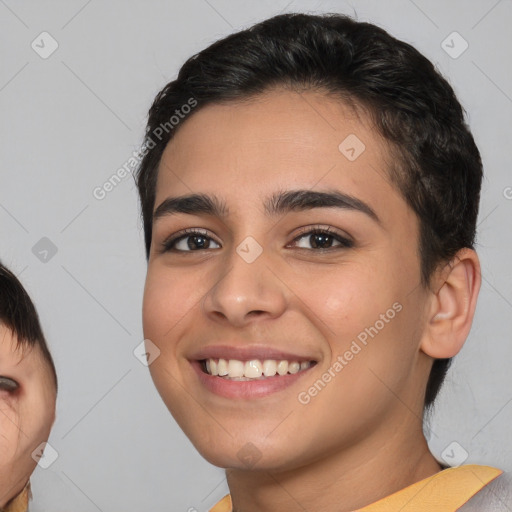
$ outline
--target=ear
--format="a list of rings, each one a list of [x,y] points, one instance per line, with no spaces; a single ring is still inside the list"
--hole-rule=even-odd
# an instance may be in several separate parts
[[[432,281],[431,302],[427,322],[420,347],[422,351],[433,358],[439,359],[450,358],[454,356],[460,351],[466,340],[470,330],[473,319],[481,283],[481,272],[479,259],[475,251],[469,248],[465,248],[460,250],[448,264],[434,275]]]

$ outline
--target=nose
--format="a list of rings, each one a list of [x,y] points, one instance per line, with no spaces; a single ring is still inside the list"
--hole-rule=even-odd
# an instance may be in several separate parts
[[[249,262],[233,249],[232,253],[221,263],[219,261],[217,282],[203,298],[203,307],[205,314],[215,321],[227,323],[237,327],[242,327],[258,319],[279,317],[285,310],[287,301],[285,292],[286,288],[275,269],[272,269],[264,250],[254,261]]]

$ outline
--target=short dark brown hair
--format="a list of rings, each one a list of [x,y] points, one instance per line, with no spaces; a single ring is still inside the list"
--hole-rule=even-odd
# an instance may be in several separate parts
[[[12,332],[16,339],[17,349],[37,347],[41,352],[45,361],[52,373],[56,391],[58,387],[57,377],[55,367],[44,336],[42,330],[37,312],[33,303],[25,289],[17,277],[0,262],[0,321]]]

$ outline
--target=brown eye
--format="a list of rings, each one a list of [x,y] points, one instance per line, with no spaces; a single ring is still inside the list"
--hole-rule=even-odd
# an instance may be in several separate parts
[[[194,252],[203,249],[213,249],[216,247],[210,247],[212,241],[216,245],[220,245],[204,232],[194,228],[189,228],[173,236],[170,240],[163,241],[163,252],[168,252],[172,251],[177,253]],[[183,246],[178,247],[179,243]]]
[[[304,238],[306,242],[312,245],[313,249],[334,250],[347,249],[354,246],[354,242],[340,235],[328,228],[316,228],[307,230],[307,228],[302,230],[301,234],[295,238],[294,242],[297,244],[300,240]],[[299,245],[295,245],[299,248],[308,249],[308,247],[304,247]],[[333,245],[334,241],[338,243],[337,245]],[[328,247],[323,247],[325,243]]]
[[[8,378],[9,377],[0,376],[0,390],[10,391],[14,391],[19,388],[19,384],[17,382],[12,379]]]

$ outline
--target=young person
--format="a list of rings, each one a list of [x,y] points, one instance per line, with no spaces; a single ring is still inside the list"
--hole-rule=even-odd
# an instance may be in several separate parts
[[[482,172],[480,155],[451,86],[417,50],[373,25],[341,15],[284,14],[224,38],[189,59],[157,96],[150,110],[137,180],[143,217],[148,264],[143,309],[143,323],[148,353],[156,346],[160,352],[149,367],[155,386],[175,419],[205,460],[226,470],[230,493],[212,509],[216,512],[293,511],[454,511],[477,505],[479,510],[508,510],[506,475],[499,469],[475,464],[449,468],[431,454],[422,429],[424,413],[434,402],[452,357],[460,351],[470,330],[481,282],[479,261],[474,245]]]
[[[38,461],[39,447],[47,441],[55,418],[55,408],[57,389],[57,378],[53,361],[44,338],[36,310],[29,296],[16,276],[0,263],[0,512],[26,512],[30,496],[30,477]]]

